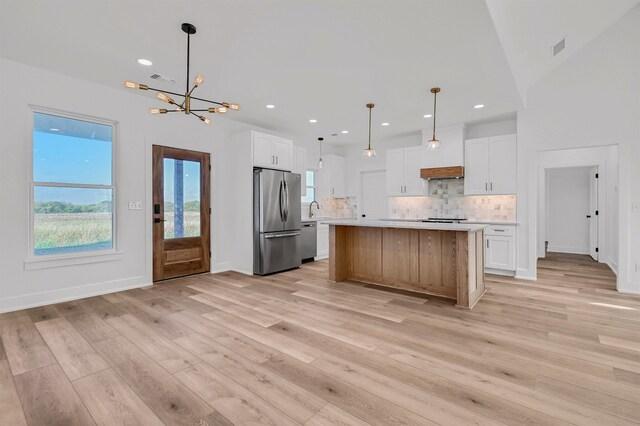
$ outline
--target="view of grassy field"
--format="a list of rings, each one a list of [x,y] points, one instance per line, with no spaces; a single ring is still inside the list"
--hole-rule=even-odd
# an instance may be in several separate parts
[[[35,238],[34,249],[47,249],[63,247],[67,247],[91,245],[110,243],[112,239],[112,213],[102,212],[100,213],[36,213],[34,216],[34,236]]]
[[[184,232],[183,237],[193,237],[200,236],[200,211],[184,211]],[[174,212],[165,212],[164,233],[164,238],[175,238],[174,225]]]

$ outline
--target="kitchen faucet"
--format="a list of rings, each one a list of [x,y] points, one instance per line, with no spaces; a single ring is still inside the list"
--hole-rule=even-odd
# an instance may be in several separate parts
[[[320,209],[320,207],[318,202],[314,200],[309,205],[309,218],[311,218],[313,217],[312,206],[314,203],[316,204],[318,209]]]

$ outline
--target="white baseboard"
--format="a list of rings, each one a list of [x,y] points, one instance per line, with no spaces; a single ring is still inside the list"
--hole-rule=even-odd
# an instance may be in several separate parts
[[[0,313],[13,311],[64,302],[96,296],[137,288],[146,287],[152,285],[145,276],[139,276],[120,280],[115,280],[72,287],[28,294],[0,299]]]
[[[555,246],[549,245],[547,249],[547,252],[565,253],[572,254],[589,254],[589,248],[573,247]]]
[[[515,274],[515,278],[517,279],[533,281],[537,281],[537,277],[536,274],[528,269],[517,269]]]
[[[496,269],[490,268],[485,268],[485,273],[490,274],[503,276],[507,276],[514,277],[515,275],[515,271],[505,270]]]
[[[230,271],[232,270],[231,266],[231,262],[220,262],[212,267],[210,273],[215,274],[213,273],[218,273]]]
[[[606,263],[609,267],[614,273],[614,274],[618,275],[618,266],[617,264],[612,258],[608,257],[606,261]]]
[[[327,259],[329,257],[327,253],[326,255],[321,255],[314,257],[314,260],[320,260]]]

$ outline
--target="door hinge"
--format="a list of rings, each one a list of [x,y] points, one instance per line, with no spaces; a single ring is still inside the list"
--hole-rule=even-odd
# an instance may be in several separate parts
[[[595,250],[596,253],[599,252],[599,248],[596,247]]]
[[[209,214],[213,213],[212,212],[211,208],[209,208]]]
[[[211,171],[211,165],[210,163],[208,167],[209,171]]]
[[[209,257],[211,257],[211,251],[209,251]]]
[[[597,179],[599,178],[599,174],[597,172],[595,175],[596,180]]]
[[[597,209],[595,212],[595,215],[599,215],[599,211]]]

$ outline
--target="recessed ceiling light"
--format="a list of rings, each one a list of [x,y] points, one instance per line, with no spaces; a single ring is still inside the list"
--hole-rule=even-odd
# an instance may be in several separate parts
[[[275,108],[275,105],[269,104],[265,106],[267,109],[271,109]]]
[[[50,131],[57,132],[61,129],[55,128],[50,128]]]
[[[386,122],[381,123],[382,126],[389,126],[390,123]]]
[[[478,104],[474,106],[475,109],[479,109],[484,108],[484,105],[482,104]]]
[[[142,59],[138,59],[138,63],[145,66],[151,66],[153,64],[151,60],[140,58]]]
[[[317,123],[317,120],[315,119],[310,119],[309,122],[312,123]]]
[[[340,133],[344,134],[348,134],[350,132],[348,130],[344,130]]]
[[[433,117],[432,116],[432,114],[426,114],[422,117],[427,118]]]

